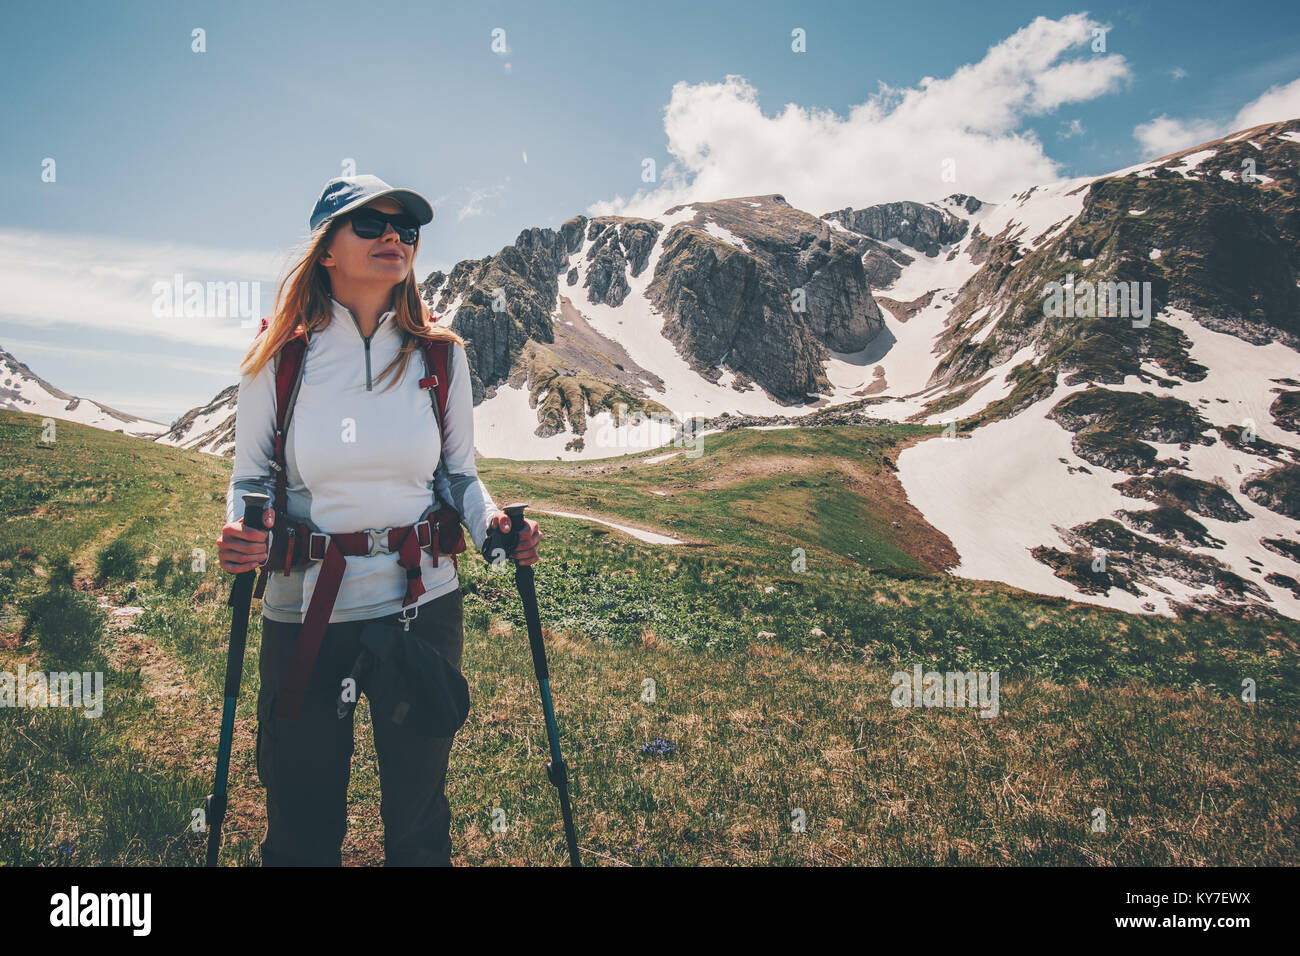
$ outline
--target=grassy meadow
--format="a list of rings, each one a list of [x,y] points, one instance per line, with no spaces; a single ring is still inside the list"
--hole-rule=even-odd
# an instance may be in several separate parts
[[[480,474],[499,505],[518,500],[678,536],[679,545],[647,544],[597,523],[534,513],[545,534],[535,572],[580,846],[589,865],[1042,865],[1297,864],[1300,623],[1139,617],[944,574],[957,555],[905,500],[892,472],[899,450],[936,430],[920,426],[809,428],[705,435],[702,454],[644,463],[654,452],[580,463],[480,460]],[[230,461],[60,421],[50,443],[37,416],[0,410],[0,671],[103,670],[105,707],[97,719],[68,708],[0,708],[0,865],[202,865],[206,838],[190,822],[213,783],[233,579],[216,565]],[[467,552],[460,561],[472,710],[452,749],[447,785],[455,864],[560,865],[566,858],[557,798],[545,775],[546,737],[513,573]],[[266,813],[254,762],[260,605],[255,602],[238,711],[222,863],[255,866]],[[891,674],[923,669],[1000,672],[999,714],[983,719],[975,709],[893,707]],[[344,862],[382,864],[378,775],[365,699],[359,707]],[[1258,701],[1242,701],[1242,680],[1256,681]],[[492,829],[496,809],[505,810],[506,832]]]

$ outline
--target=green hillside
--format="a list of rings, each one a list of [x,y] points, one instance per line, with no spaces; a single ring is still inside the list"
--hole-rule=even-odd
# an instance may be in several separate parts
[[[591,864],[989,863],[1072,864],[1296,864],[1299,623],[1138,617],[941,573],[957,556],[905,501],[891,471],[900,449],[935,429],[842,427],[731,432],[703,437],[703,454],[645,465],[642,454],[585,463],[480,461],[481,476],[497,501],[582,513],[681,537],[680,545],[651,545],[589,522],[535,514],[546,533],[535,572],[580,840]],[[215,564],[230,462],[60,421],[55,443],[43,443],[39,417],[0,410],[0,447],[6,477],[0,497],[0,668],[105,670],[105,712],[95,720],[68,709],[0,707],[0,865],[200,864],[206,836],[188,829],[212,784],[233,579]],[[453,749],[448,780],[456,864],[564,862],[563,838],[553,789],[544,777],[545,737],[513,575],[467,553],[460,562],[466,611],[465,669],[474,705]],[[257,863],[265,798],[253,768],[259,620],[256,603],[238,715],[223,863]],[[927,670],[999,671],[1000,713],[990,720],[964,709],[893,708],[890,675],[919,663]],[[345,863],[381,863],[378,776],[364,704],[353,767]],[[1257,683],[1258,703],[1240,700],[1244,679]],[[495,807],[506,810],[507,833],[490,828]],[[1106,811],[1106,831],[1091,831],[1096,807]],[[114,606],[140,606],[143,614],[113,617]]]

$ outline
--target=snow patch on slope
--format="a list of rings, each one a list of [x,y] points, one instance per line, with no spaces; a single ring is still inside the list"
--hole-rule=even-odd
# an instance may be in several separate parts
[[[681,544],[680,539],[616,523],[588,515],[560,511],[533,509],[532,513],[548,514],[568,518],[587,521],[607,526],[619,530],[647,543],[660,544]]]
[[[1006,362],[999,369],[1001,374],[995,383],[991,381],[978,389],[962,404],[952,409],[929,416],[925,423],[932,425],[959,421],[964,418],[981,412],[989,405],[1009,395],[1013,391],[1015,384],[1010,377],[1012,371],[1019,365],[1027,361],[1034,361],[1036,351],[1032,344],[1021,348]]]
[[[190,424],[182,433],[176,434],[170,432],[156,439],[156,443],[217,455],[233,454],[234,448],[232,418],[236,415],[235,403],[226,402],[210,411],[196,416]],[[229,435],[226,439],[214,437],[200,444],[193,443],[211,433],[220,436],[227,425],[231,425]]]
[[[503,385],[497,387],[494,395],[475,408],[474,445],[483,456],[519,460],[537,460],[546,459],[581,460],[608,457],[661,447],[674,439],[675,430],[672,426],[647,417],[637,423],[615,427],[612,413],[604,409],[588,418],[581,452],[564,448],[577,437],[567,430],[545,438],[535,435],[538,424],[537,411],[529,406],[528,388]],[[545,400],[545,392],[538,399]]]
[[[1053,525],[1070,527],[1133,504],[1110,487],[1112,474],[1099,469],[1090,475],[1077,471],[1071,476],[1059,458],[1081,465],[1070,446],[1071,434],[1044,416],[1063,396],[1086,386],[1062,388],[1010,419],[992,423],[975,430],[969,438],[935,438],[905,449],[897,458],[898,475],[911,503],[921,511],[927,521],[948,536],[962,560],[950,573],[967,578],[1003,581],[1028,591],[1140,612],[1140,598],[1114,589],[1109,597],[1081,594],[1030,555],[1030,548],[1046,544],[1070,550]]]
[[[749,252],[749,248],[745,242],[734,234],[711,219],[706,221],[703,227],[704,231],[726,242],[731,245],[744,251]]]
[[[1062,387],[1013,418],[984,425],[965,437],[931,439],[904,450],[898,457],[898,477],[909,498],[931,524],[948,536],[962,559],[952,573],[969,578],[1001,581],[1026,590],[1144,614],[1144,602],[1153,602],[1159,614],[1173,616],[1170,604],[1203,592],[1169,578],[1154,579],[1171,592],[1138,597],[1113,587],[1108,595],[1082,594],[1031,555],[1030,549],[1040,545],[1072,550],[1057,530],[1111,516],[1115,510],[1150,510],[1152,503],[1123,496],[1111,486],[1130,476],[1079,460],[1071,447],[1072,433],[1045,416],[1064,396],[1092,387],[1087,382]],[[1270,379],[1295,375],[1297,352],[1277,343],[1257,347],[1234,336],[1207,330],[1181,310],[1167,309],[1158,318],[1183,330],[1192,341],[1191,357],[1210,369],[1205,380],[1164,388],[1143,383],[1133,375],[1108,389],[1174,395],[1192,405],[1213,425],[1253,423],[1261,439],[1294,445],[1295,436],[1273,425],[1268,409],[1275,397]],[[1255,504],[1238,490],[1243,481],[1274,466],[1263,459],[1218,443],[1180,451],[1178,446],[1152,443],[1161,458],[1183,458],[1192,477],[1224,483],[1252,520],[1229,523],[1197,515],[1211,534],[1227,543],[1224,549],[1196,548],[1187,551],[1213,556],[1236,573],[1263,588],[1279,612],[1300,619],[1300,603],[1285,589],[1267,584],[1246,557],[1282,570],[1286,562],[1259,545],[1260,537],[1295,537],[1300,523]]]

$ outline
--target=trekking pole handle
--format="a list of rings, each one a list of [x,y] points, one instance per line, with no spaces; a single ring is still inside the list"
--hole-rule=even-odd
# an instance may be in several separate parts
[[[260,493],[250,492],[242,495],[245,508],[241,526],[246,530],[252,528],[263,530],[263,512],[270,504],[270,496]],[[248,570],[236,575],[226,604],[232,608],[237,608],[242,601],[251,600],[257,570]],[[268,560],[271,540],[268,533]]]
[[[508,516],[510,523],[510,531],[504,532],[489,524],[488,533],[482,549],[483,558],[490,564],[495,563],[498,551],[504,553],[505,557],[512,557],[517,546],[521,533],[524,529],[524,511],[529,505],[524,502],[516,502],[506,506],[502,509]]]
[[[245,508],[243,522],[244,529],[266,530],[263,526],[263,513],[270,504],[270,497],[262,493],[251,492],[242,495]]]
[[[264,493],[250,492],[242,495],[245,508],[242,524],[243,530],[266,530],[268,534],[267,542],[268,562],[270,558],[270,549],[273,543],[273,531],[263,528],[263,512],[270,506],[271,498]],[[256,572],[251,571],[243,573],[254,577]]]

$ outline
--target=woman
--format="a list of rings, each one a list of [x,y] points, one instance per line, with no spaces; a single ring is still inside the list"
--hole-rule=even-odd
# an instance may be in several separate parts
[[[261,845],[263,865],[340,865],[353,739],[352,710],[340,718],[340,691],[359,658],[362,626],[374,621],[401,620],[459,669],[463,644],[461,591],[453,559],[406,547],[402,534],[433,513],[440,499],[457,510],[476,548],[481,549],[491,525],[509,532],[509,519],[494,503],[475,471],[471,385],[463,339],[446,327],[433,325],[418,293],[413,270],[420,226],[433,220],[432,206],[416,192],[392,188],[375,176],[361,175],[330,180],[310,216],[310,249],[281,285],[273,315],[243,363],[236,419],[236,453],[219,550],[221,568],[236,574],[268,565],[273,548],[267,530],[242,528],[242,495],[251,490],[273,495],[276,397],[275,358],[300,324],[308,337],[301,378],[283,443],[287,514],[277,526],[273,507],[265,513],[264,526],[288,540],[286,519],[309,526],[313,545],[298,567],[270,567],[263,603],[263,635],[259,664],[257,769],[267,794],[267,829]],[[371,698],[374,737],[380,772],[386,865],[450,865],[450,814],[443,787],[452,737],[430,737],[388,719],[362,677],[358,688]],[[449,341],[445,441],[430,395],[420,338]],[[327,554],[344,533],[398,528],[402,554],[377,544],[351,557]],[[542,532],[527,518],[513,558],[521,564],[534,564]],[[337,592],[326,619],[320,606],[337,582]],[[376,387],[392,372],[387,388]]]

